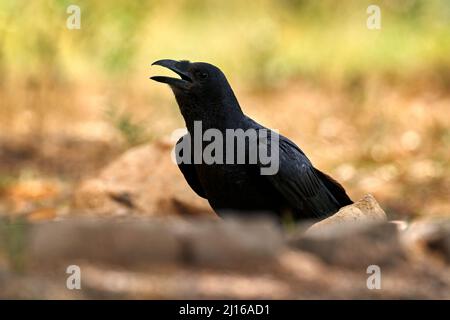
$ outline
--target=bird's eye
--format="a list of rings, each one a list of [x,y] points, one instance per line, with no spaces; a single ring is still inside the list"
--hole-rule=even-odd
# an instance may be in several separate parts
[[[202,80],[207,79],[209,75],[208,74],[208,73],[200,71],[197,71],[196,74],[197,78],[202,79]]]

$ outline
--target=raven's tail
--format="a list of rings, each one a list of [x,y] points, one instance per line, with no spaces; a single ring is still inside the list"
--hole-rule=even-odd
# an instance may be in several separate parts
[[[343,186],[334,179],[333,178],[317,169],[315,169],[316,173],[320,179],[333,196],[337,201],[338,202],[340,207],[342,207],[353,203],[353,202],[347,194]]]

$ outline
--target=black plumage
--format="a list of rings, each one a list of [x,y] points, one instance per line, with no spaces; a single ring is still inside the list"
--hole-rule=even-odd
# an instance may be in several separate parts
[[[212,128],[219,130],[224,136],[227,129],[257,130],[264,129],[269,130],[269,137],[278,137],[279,169],[274,175],[261,175],[261,163],[230,164],[226,163],[180,163],[179,167],[187,182],[198,195],[207,199],[214,210],[220,215],[230,211],[248,214],[263,212],[271,212],[280,217],[289,211],[295,219],[324,218],[338,211],[340,207],[353,203],[342,186],[332,178],[313,167],[310,161],[299,147],[287,138],[262,126],[244,114],[224,74],[216,67],[207,63],[191,63],[187,61],[159,60],[152,64],[168,68],[178,74],[181,78],[154,76],[153,80],[169,84],[173,91],[191,137],[194,133],[194,121],[202,121],[202,132]],[[193,139],[188,140],[183,137],[177,143],[177,148],[186,147],[188,143],[193,149]],[[248,153],[251,143],[261,143],[258,137],[254,142],[251,137],[246,141],[245,148]],[[224,159],[230,151],[236,151],[236,147],[232,150],[226,150],[224,138]],[[208,143],[203,141],[202,151]]]

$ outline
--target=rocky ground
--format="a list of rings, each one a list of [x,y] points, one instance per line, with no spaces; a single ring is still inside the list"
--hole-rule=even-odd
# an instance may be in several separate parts
[[[437,217],[416,219],[412,222],[390,220],[373,196],[367,195],[353,205],[343,208],[332,217],[317,223],[313,221],[297,225],[279,225],[269,218],[263,216],[250,220],[234,217],[222,220],[217,218],[205,201],[197,197],[187,186],[168,158],[170,143],[161,142],[132,149],[104,168],[99,174],[84,180],[76,189],[67,208],[60,211],[32,211],[3,217],[0,226],[0,298],[62,298],[67,299],[114,298],[126,299],[141,298],[201,299],[205,298],[270,299],[310,299],[321,298],[344,299],[385,298],[389,299],[424,298],[450,299],[450,219]],[[81,289],[68,289],[67,282],[73,265],[80,267]]]
[[[390,299],[421,298],[450,299],[450,221],[418,221],[410,225],[387,222],[374,199],[369,195],[353,206],[344,208],[335,216],[310,227],[305,224],[286,231],[265,216],[251,221],[233,218],[221,221],[208,219],[166,219],[137,216],[127,216],[111,218],[71,218],[57,221],[28,224],[19,221],[3,223],[0,232],[2,246],[0,252],[0,298],[66,298],[70,299],[109,298],[163,298],[185,299],[190,298],[285,299],[309,299],[322,298],[343,299],[386,298]],[[66,286],[71,264],[80,267],[81,289],[69,290]],[[379,288],[373,283],[373,268],[380,268]],[[361,213],[369,219],[360,219]]]

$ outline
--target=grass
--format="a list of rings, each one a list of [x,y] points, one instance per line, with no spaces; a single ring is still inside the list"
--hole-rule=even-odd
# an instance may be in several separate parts
[[[348,1],[337,4],[330,0],[318,2],[310,1],[275,1],[263,0],[247,3],[235,0],[219,3],[201,0],[170,3],[159,1],[146,1],[131,3],[116,0],[105,3],[98,0],[78,1],[82,14],[82,29],[73,31],[65,29],[66,9],[71,2],[46,0],[37,2],[6,0],[0,6],[3,24],[0,25],[1,67],[10,74],[35,75],[52,69],[62,79],[84,80],[89,76],[113,77],[136,74],[157,58],[168,57],[210,61],[219,64],[240,81],[251,86],[273,84],[273,77],[280,80],[298,76],[345,82],[347,78],[376,73],[388,73],[407,78],[411,73],[432,70],[445,73],[450,69],[450,4],[443,0],[412,0],[401,5],[388,1],[378,1],[382,14],[382,27],[380,31],[367,30],[366,25],[368,1]]]
[[[11,269],[17,272],[21,272],[24,271],[25,261],[25,249],[27,238],[27,223],[19,218],[14,221],[1,221],[7,219],[0,216],[0,253],[4,253],[6,257]]]
[[[120,111],[114,106],[109,106],[105,112],[105,118],[120,135],[125,141],[127,146],[130,147],[150,141],[151,137],[147,131],[146,125],[144,122],[140,122],[133,120],[131,112]]]

